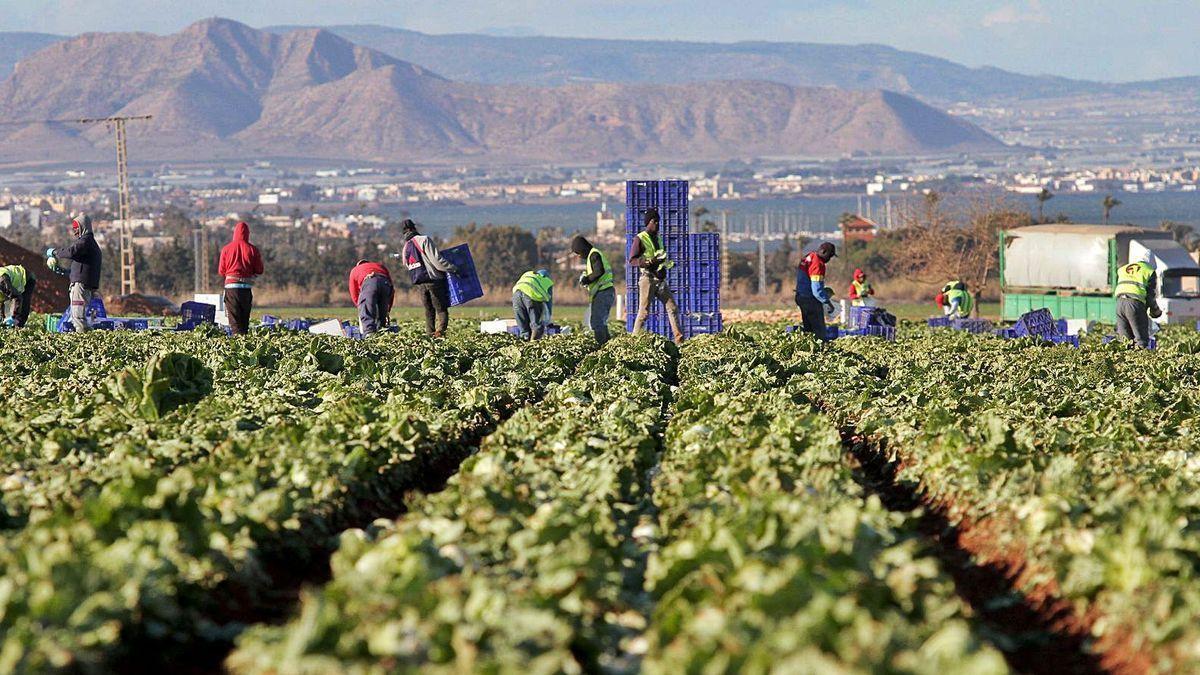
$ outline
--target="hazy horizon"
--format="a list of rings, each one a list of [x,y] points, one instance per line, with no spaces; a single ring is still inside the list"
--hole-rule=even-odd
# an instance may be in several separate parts
[[[185,3],[156,0],[5,0],[6,10],[0,17],[0,30],[71,34],[93,31],[143,31],[170,34],[202,18],[221,16],[256,26],[375,24],[436,34],[455,33],[720,42],[756,41],[849,44],[875,43],[940,57],[973,67],[990,66],[1021,73],[1117,82],[1200,75],[1200,42],[1193,37],[1200,28],[1200,3],[1174,0],[1152,3],[1130,3],[1120,0],[961,0],[948,7],[935,0],[748,0],[734,4],[710,0],[658,2],[653,21],[646,21],[645,4],[626,0],[524,0],[520,2],[483,2],[476,0],[345,0],[336,4],[303,0],[262,0],[253,4],[231,0],[192,0]]]

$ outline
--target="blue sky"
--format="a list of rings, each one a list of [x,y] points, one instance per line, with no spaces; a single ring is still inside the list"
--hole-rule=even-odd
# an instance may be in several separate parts
[[[726,41],[751,40],[879,43],[940,56],[973,66],[991,65],[1026,73],[1042,73],[1115,81],[1200,74],[1200,0],[543,0],[0,0],[0,30],[24,30],[71,34],[93,30],[141,30],[168,34],[204,16],[224,16],[254,25],[376,23],[436,33],[492,31],[550,35]]]

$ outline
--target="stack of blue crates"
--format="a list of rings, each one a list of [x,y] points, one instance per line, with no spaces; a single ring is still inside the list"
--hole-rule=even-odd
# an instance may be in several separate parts
[[[659,181],[628,181],[626,187],[626,260],[637,235],[643,229],[645,214],[651,208],[657,209],[660,217],[660,235],[667,254],[675,264],[667,273],[667,280],[680,307],[681,327],[686,338],[702,334],[720,332],[723,327],[720,309],[720,238],[718,233],[689,233],[688,181],[682,180],[663,180]],[[637,314],[640,269],[626,265],[625,277],[626,285],[627,329],[632,331]],[[653,300],[645,326],[646,330],[667,337],[671,336],[670,324],[662,303]]]
[[[463,244],[455,247],[441,250],[443,257],[457,268],[459,273],[455,275],[447,275],[450,300],[451,306],[458,306],[475,299],[482,297],[484,293],[468,245]]]

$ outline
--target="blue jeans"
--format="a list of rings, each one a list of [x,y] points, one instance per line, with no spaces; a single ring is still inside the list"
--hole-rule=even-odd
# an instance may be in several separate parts
[[[610,314],[616,299],[614,288],[607,288],[596,293],[585,310],[584,325],[593,333],[598,344],[603,346],[610,338],[608,323]]]
[[[544,327],[544,319],[545,303],[535,301],[520,290],[513,293],[513,309],[522,340],[536,340],[542,338]]]
[[[370,276],[363,281],[360,291],[358,303],[358,313],[361,332],[365,336],[373,334],[387,327],[394,293],[393,285],[387,277],[378,275]]]

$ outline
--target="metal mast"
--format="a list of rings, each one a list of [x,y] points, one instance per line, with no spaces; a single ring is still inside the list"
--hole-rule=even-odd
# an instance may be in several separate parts
[[[111,121],[114,126],[117,149],[118,193],[118,216],[120,223],[121,290],[122,295],[136,293],[136,271],[134,258],[133,237],[130,221],[130,201],[128,183],[127,145],[125,118],[115,118]]]

